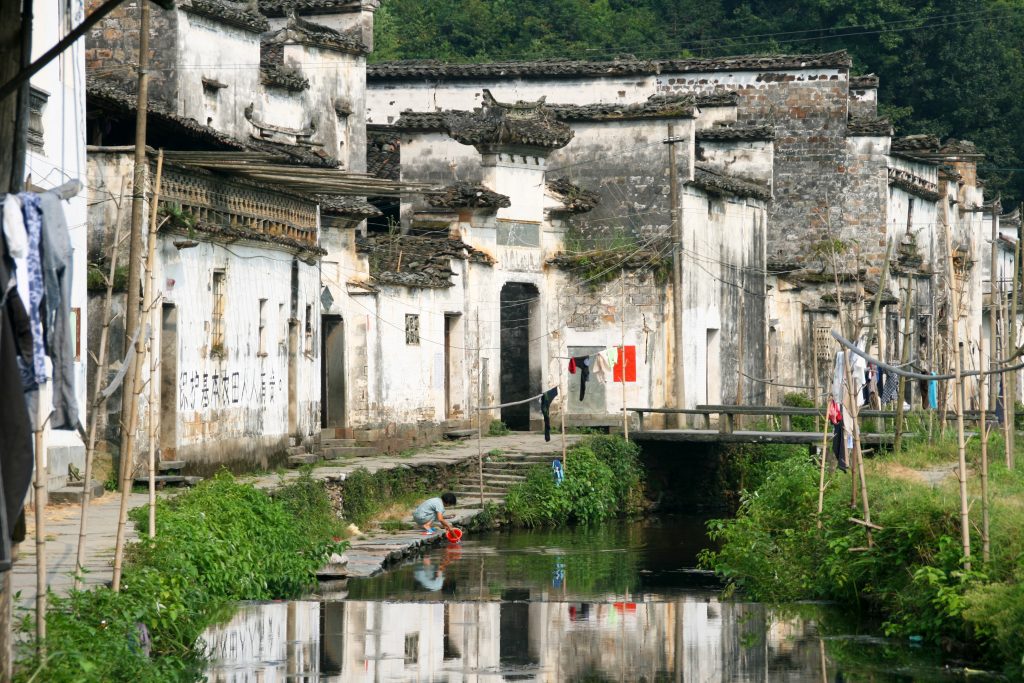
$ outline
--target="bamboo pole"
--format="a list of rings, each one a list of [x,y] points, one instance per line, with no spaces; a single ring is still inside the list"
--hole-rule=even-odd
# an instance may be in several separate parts
[[[91,480],[99,415],[106,403],[102,393],[102,386],[107,366],[107,353],[114,283],[120,246],[122,213],[124,201],[124,183],[122,182],[119,200],[117,204],[110,264],[108,275],[106,292],[101,315],[102,325],[96,361],[97,368],[93,393],[90,403],[91,408],[88,418],[88,430],[84,471],[84,483],[81,503],[80,524],[74,579],[74,590],[80,590],[82,583],[81,573],[84,568],[86,540],[88,529],[88,511],[91,495]]]
[[[965,570],[969,571],[971,567],[970,558],[971,554],[968,499],[967,494],[966,445],[964,430],[963,404],[964,400],[962,369],[962,342],[959,342],[959,328],[960,302],[959,289],[955,284],[955,275],[950,228],[948,221],[948,202],[943,201],[942,223],[946,248],[947,269],[951,314],[951,324],[952,338],[958,345],[955,350],[951,345],[950,352],[954,358],[955,384],[954,396],[956,411],[958,447],[958,472],[960,496],[961,536]]]
[[[123,468],[121,468],[122,482],[114,558],[112,587],[115,592],[119,592],[123,568],[128,504],[134,476],[134,453],[137,436],[139,411],[138,406],[142,390],[142,373],[144,362],[146,336],[140,328],[135,345],[135,355],[128,375],[132,375],[134,391],[130,400],[135,407],[128,410],[131,419],[128,425],[121,426],[128,429],[126,448],[121,455]],[[158,160],[158,169],[151,210],[155,219],[162,167],[162,156]],[[151,301],[152,296],[147,283],[144,301]],[[154,264],[146,262],[147,276],[148,271]]]
[[[477,385],[478,447],[478,474],[479,496],[481,511],[484,507],[483,453],[482,448],[482,426],[483,414],[481,409],[483,405],[482,372],[482,344],[480,322],[480,313],[478,307],[476,324],[477,332]]]
[[[1008,342],[1009,330],[1008,326],[1009,304],[1006,299],[1003,289],[1002,278],[1000,278],[999,289],[999,314],[1000,326],[998,340],[1000,344],[998,358],[1006,358],[1010,354]],[[1008,390],[1012,373],[1005,373],[1000,376],[1000,387],[1003,403],[1003,418],[1001,426],[1003,431],[1004,441],[1004,451],[1005,461],[1008,468],[1011,459],[1010,440],[1010,433],[1011,429],[1007,411],[1007,401],[1009,394]]]
[[[990,555],[989,514],[988,481],[988,434],[986,418],[986,400],[980,400],[980,421],[981,455],[981,484],[982,506],[982,554],[984,563],[988,563]],[[979,397],[985,397],[985,373],[980,373],[978,387]],[[990,358],[990,363],[995,360],[995,348],[990,348],[989,352]],[[980,356],[981,350],[981,344],[979,341],[979,366],[984,367]],[[980,330],[980,340],[984,339],[983,324]]]
[[[990,332],[989,363],[991,370],[995,371],[999,356],[996,353],[996,339],[997,309],[996,293],[997,271],[997,254],[999,235],[999,216],[1000,206],[998,198],[992,204],[992,225],[990,259],[990,301],[989,310]],[[989,387],[989,393],[985,396],[994,411],[997,389],[997,382],[993,381]],[[980,339],[984,339],[983,330]]]
[[[912,342],[911,323],[911,314],[913,298],[913,276],[908,276],[907,292],[904,307],[904,326],[901,353],[901,365],[908,363],[910,358],[910,346]],[[904,416],[904,404],[906,389],[906,377],[900,376],[898,382],[898,391],[895,422],[893,451],[896,453],[900,452],[902,444]]]
[[[823,502],[825,486],[825,465],[827,457],[827,452],[828,436],[830,424],[827,415],[824,421],[823,438],[820,462],[819,477],[818,505],[817,510],[817,525],[818,529],[822,529],[822,522],[821,518],[823,511]]]
[[[149,341],[150,377],[148,389],[148,485],[149,491],[148,534],[151,539],[156,537],[156,443],[155,424],[157,417],[155,408],[158,377],[157,321],[159,317],[156,299],[156,269],[157,215],[159,198],[161,187],[164,154],[162,149],[158,152],[156,181],[151,206],[147,256],[147,267],[149,279],[145,294],[144,310],[148,311],[151,327],[151,333]]]
[[[37,393],[35,445],[35,466],[34,489],[36,564],[36,644],[41,661],[46,659],[46,616],[47,600],[45,510],[47,497],[47,444],[49,411],[45,408],[49,402],[48,397],[43,390],[46,384],[40,384]]]
[[[854,435],[854,447],[853,452],[860,483],[860,496],[866,525],[866,535],[868,547],[873,547],[873,538],[871,528],[871,519],[867,485],[860,439],[858,397],[854,394],[854,389],[850,357],[849,352],[844,353],[845,361],[844,366],[848,393],[851,399],[852,420]]]
[[[1013,266],[1011,309],[1008,322],[1009,344],[1007,348],[1008,352],[1013,353],[1017,350],[1017,335],[1018,307],[1020,283],[1021,233],[1018,229]],[[1016,429],[1015,422],[1018,373],[1015,371],[1010,374],[1010,391],[1006,393],[1006,388],[1004,383],[1004,393],[1009,394],[1004,399],[1004,412],[1008,425],[1009,444],[1007,465],[1008,469],[1015,469],[1015,443]],[[1024,217],[1024,204],[1022,204],[1020,213]]]
[[[843,367],[853,430],[853,449],[851,466],[855,468],[852,478],[852,505],[856,507],[857,497],[857,482],[859,478],[860,490],[860,499],[863,509],[865,523],[871,525],[870,508],[860,439],[859,418],[859,402],[854,389],[850,352],[843,351]],[[837,297],[837,309],[841,329],[844,323],[841,290],[839,284],[837,259],[834,248],[832,253],[833,271]],[[868,547],[873,547],[873,538],[870,526],[866,526],[866,535]],[[854,337],[858,336],[859,330],[853,329],[858,326],[851,320],[851,327],[855,332]],[[888,270],[888,259],[887,257],[883,270]]]
[[[142,284],[139,271],[142,260],[144,220],[145,182],[148,166],[146,153],[149,77],[150,3],[146,0],[141,0],[138,4],[139,27],[138,31],[137,108],[136,114],[132,196],[128,273],[125,310],[125,339],[129,339],[138,334],[141,324],[139,291]],[[135,393],[135,384],[138,375],[131,366],[124,379],[122,399],[120,447],[120,474],[123,481],[125,475],[124,470],[131,467],[125,461],[131,459],[127,434],[123,433],[126,425],[134,422],[137,408],[131,398]],[[137,354],[131,363],[142,362]]]
[[[621,299],[620,332],[621,365],[622,395],[622,412],[624,439],[628,442],[629,438],[628,416],[626,408],[627,404],[626,397],[626,376],[627,356],[625,346],[625,324],[626,308],[625,285],[625,269],[623,268],[620,275],[620,295]]]

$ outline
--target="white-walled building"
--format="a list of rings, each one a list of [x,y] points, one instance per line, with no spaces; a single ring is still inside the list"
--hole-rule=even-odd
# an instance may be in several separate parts
[[[27,189],[37,191],[52,189],[74,179],[82,182],[82,192],[62,203],[73,249],[71,301],[71,322],[75,357],[73,369],[75,392],[80,418],[84,425],[87,406],[86,394],[87,349],[84,339],[88,326],[86,283],[87,255],[86,243],[85,76],[84,40],[78,40],[30,79],[28,147],[25,169]],[[32,60],[38,59],[84,18],[84,6],[81,0],[66,3],[43,3],[34,9],[32,43]],[[48,438],[48,486],[50,490],[62,487],[68,481],[70,465],[82,470],[86,448],[77,432],[65,430],[50,430]]]

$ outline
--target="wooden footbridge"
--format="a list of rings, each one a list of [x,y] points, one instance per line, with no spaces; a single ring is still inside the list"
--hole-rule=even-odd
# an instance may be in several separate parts
[[[629,435],[637,441],[659,441],[689,443],[769,443],[792,444],[822,444],[825,425],[825,409],[778,406],[748,405],[699,405],[692,409],[666,408],[626,408],[638,416],[639,430]],[[892,445],[895,433],[885,430],[886,421],[895,419],[896,411],[863,409],[859,413],[861,443],[865,445]],[[666,416],[667,421],[675,421],[672,416],[685,416],[686,421],[700,426],[693,428],[655,428],[650,424],[652,415]],[[817,429],[810,431],[796,431],[792,429],[793,417],[817,417]],[[743,421],[753,422],[758,418],[760,423],[770,420],[780,425],[777,430],[757,429],[759,430],[741,429]],[[980,417],[978,411],[965,411],[965,419],[977,421]]]

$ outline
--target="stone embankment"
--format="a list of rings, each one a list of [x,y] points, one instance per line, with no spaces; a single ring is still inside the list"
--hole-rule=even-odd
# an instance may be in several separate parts
[[[381,470],[422,466],[459,467],[475,472],[479,445],[473,440],[441,443],[408,455],[377,455],[365,457],[350,457],[314,468],[312,474],[317,479],[339,482],[359,467],[374,473]],[[79,527],[79,507],[75,505],[55,505],[47,509],[47,586],[57,594],[66,594],[72,583]],[[112,576],[112,563],[116,531],[119,496],[108,494],[90,503],[89,529],[84,584],[88,587],[110,582]],[[501,475],[497,471],[509,470],[515,466],[498,467],[499,461],[506,457],[509,462],[535,457],[548,462],[562,451],[559,442],[544,443],[542,435],[530,433],[513,433],[505,436],[484,438],[482,448],[486,458],[492,459],[485,471],[485,492],[500,481],[506,487],[517,480],[515,474]],[[380,571],[388,564],[415,551],[425,543],[438,542],[443,539],[426,537],[416,531],[362,537],[356,540],[348,552],[350,576],[364,576]],[[33,604],[36,586],[33,516],[29,515],[27,520],[30,526],[12,573],[13,591],[19,594],[18,604],[24,606]],[[298,477],[300,472],[291,470],[280,474],[269,474],[241,479],[261,488],[271,489]],[[456,511],[459,525],[465,524],[479,512],[479,503],[474,504],[473,489],[467,481],[462,493],[463,503]],[[147,503],[147,494],[133,493],[128,501],[131,509]],[[128,522],[128,541],[135,541],[138,537],[133,524]],[[161,496],[174,495],[174,490],[160,491]],[[502,496],[489,498],[499,503]]]
[[[546,441],[538,434],[518,434],[502,437],[489,437],[484,440],[484,504],[503,505],[507,489],[514,484],[524,480],[526,471],[536,465],[550,465],[553,459],[561,458],[561,445]],[[343,575],[354,578],[371,576],[382,571],[392,564],[430,545],[447,542],[442,534],[438,533],[428,536],[417,530],[412,529],[389,533],[380,532],[366,535],[351,541],[351,546],[345,554],[349,561]],[[443,448],[446,453],[463,453],[462,459],[449,463],[469,472],[460,477],[454,491],[459,501],[458,507],[453,510],[454,522],[458,527],[470,527],[481,511],[479,477],[477,469],[477,445],[474,440]],[[570,437],[569,444],[574,444],[580,437]],[[412,526],[411,516],[407,521]]]

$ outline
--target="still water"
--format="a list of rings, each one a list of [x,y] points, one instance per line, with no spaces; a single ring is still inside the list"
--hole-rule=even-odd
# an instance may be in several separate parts
[[[230,622],[209,629],[204,636],[210,657],[209,680],[235,683],[395,681],[489,683],[503,681],[677,681],[681,682],[752,681],[834,682],[849,681],[944,681],[942,670],[884,640],[859,635],[827,606],[813,604],[774,609],[758,603],[722,599],[714,577],[695,568],[697,552],[707,545],[703,518],[675,517],[599,528],[467,535],[459,546],[439,547],[381,576],[327,588],[303,601],[243,604]]]

